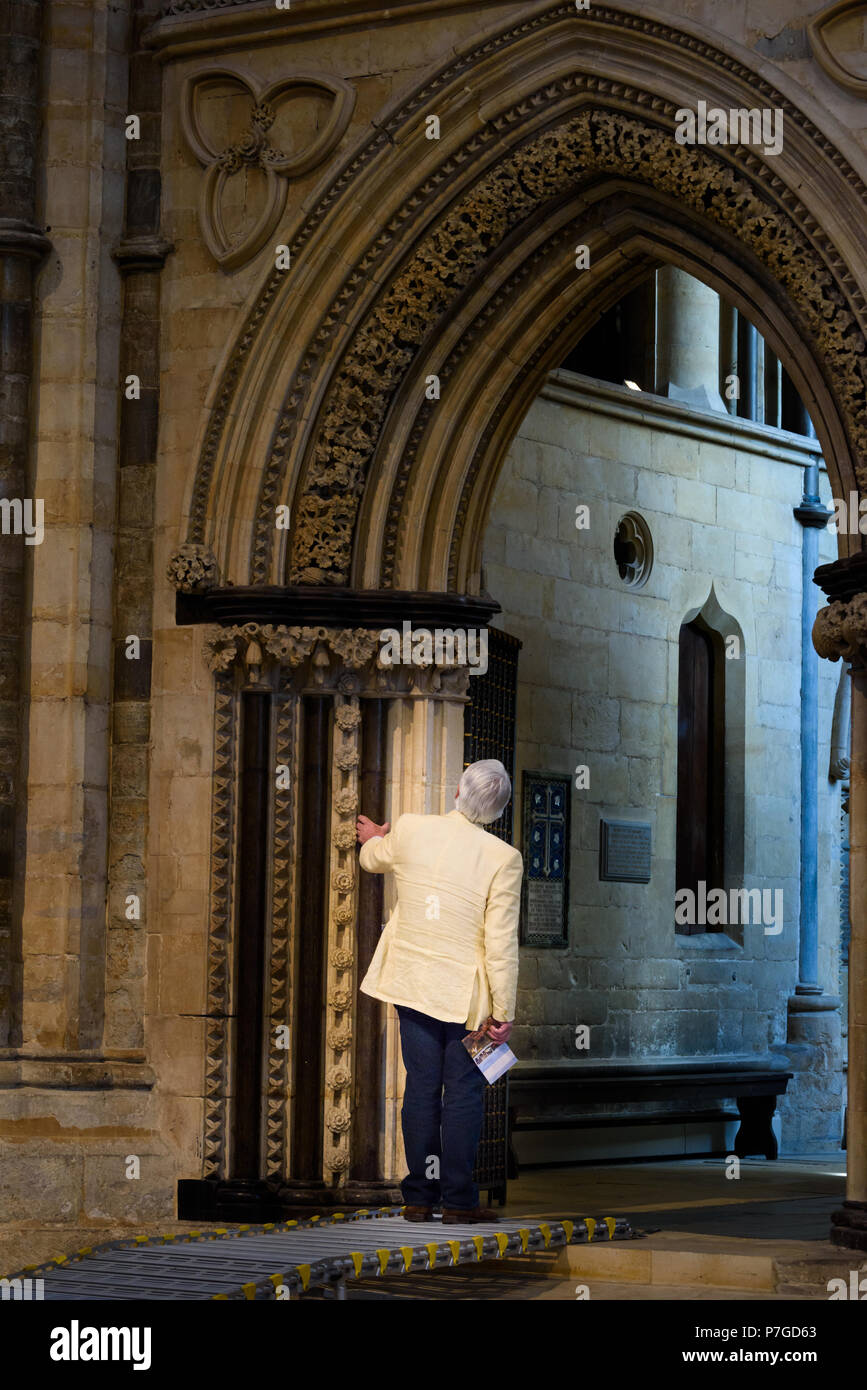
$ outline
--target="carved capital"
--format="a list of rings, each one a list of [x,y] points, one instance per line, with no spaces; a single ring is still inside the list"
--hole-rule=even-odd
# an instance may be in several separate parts
[[[812,636],[814,646],[819,655],[834,662],[842,658],[856,667],[867,667],[867,593],[858,593],[847,602],[837,600],[818,612],[814,623]]]
[[[383,662],[379,632],[365,628],[343,629],[309,626],[262,625],[252,622],[213,631],[205,641],[205,659],[212,672],[225,672],[238,662],[246,667],[248,679],[256,683],[278,671],[290,676],[293,688],[300,691],[311,686],[350,698],[359,693],[410,698],[431,698],[466,702],[471,667],[458,661],[450,650],[430,659],[419,659],[407,649],[406,659]],[[343,772],[357,767],[358,755],[353,741],[360,724],[360,712],[351,705],[340,705],[335,712],[336,723],[345,738],[336,744],[335,763]]]

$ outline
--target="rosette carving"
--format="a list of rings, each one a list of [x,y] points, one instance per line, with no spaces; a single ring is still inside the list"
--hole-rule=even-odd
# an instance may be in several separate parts
[[[338,1065],[329,1069],[326,1075],[326,1084],[334,1091],[339,1091],[349,1087],[351,1080],[351,1072],[347,1067]]]
[[[354,885],[354,873],[349,869],[338,869],[332,875],[332,885],[335,891],[343,894],[347,894],[352,892]]]
[[[347,1132],[351,1125],[351,1114],[347,1111],[334,1108],[329,1111],[326,1116],[326,1127],[333,1132],[338,1134]]]
[[[349,815],[353,814],[357,811],[358,801],[356,793],[350,789],[341,789],[336,795],[334,799],[335,808],[340,815]]]
[[[342,771],[347,772],[356,768],[359,760],[359,756],[357,748],[352,743],[344,742],[338,749],[334,756],[335,765]]]
[[[336,846],[342,850],[347,850],[352,849],[356,841],[356,832],[354,826],[350,824],[346,824],[338,827],[334,833],[333,839]]]
[[[361,722],[361,715],[359,710],[355,707],[351,705],[343,705],[338,707],[335,716],[336,722],[340,729],[346,732],[352,731],[358,728]]]
[[[327,1037],[328,1045],[334,1052],[341,1052],[349,1049],[352,1041],[352,1035],[351,1030],[347,1028],[330,1030]]]

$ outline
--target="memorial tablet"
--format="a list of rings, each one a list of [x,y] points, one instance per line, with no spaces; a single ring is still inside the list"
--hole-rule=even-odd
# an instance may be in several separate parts
[[[568,869],[571,778],[567,775],[524,771],[523,778],[522,851],[524,862],[524,875],[522,893],[521,944],[546,947],[562,947],[568,945]]]
[[[602,819],[600,823],[600,861],[599,876],[601,880],[646,883],[651,880],[651,825],[647,823],[627,821],[611,821]]]

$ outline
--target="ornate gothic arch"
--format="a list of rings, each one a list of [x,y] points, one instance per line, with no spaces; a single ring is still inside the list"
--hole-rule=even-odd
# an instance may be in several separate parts
[[[244,582],[473,589],[487,503],[500,461],[542,377],[602,310],[657,261],[675,260],[748,310],[786,365],[814,418],[835,488],[867,487],[865,301],[850,267],[856,265],[865,188],[840,154],[792,102],[739,60],[666,25],[600,5],[581,15],[566,1],[539,9],[468,48],[384,116],[289,235],[293,267],[269,273],[216,386],[191,497],[188,540],[215,549],[222,576]],[[785,150],[774,159],[752,149],[676,145],[675,112],[702,97],[711,105],[780,107],[785,115]],[[275,532],[274,509],[281,502],[292,507],[292,532]],[[592,270],[575,271],[574,245],[590,244]],[[423,382],[433,372],[442,380],[441,400],[427,402]],[[442,139],[426,140],[424,116],[439,115]]]

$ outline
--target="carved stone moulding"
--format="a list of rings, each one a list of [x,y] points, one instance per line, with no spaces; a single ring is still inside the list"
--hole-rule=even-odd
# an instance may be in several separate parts
[[[814,56],[827,75],[838,85],[862,99],[867,97],[867,55],[863,39],[864,26],[867,21],[867,3],[863,0],[840,0],[807,22],[806,33]]]
[[[304,482],[292,506],[295,518],[289,579],[296,583],[348,583],[359,503],[374,456],[382,444],[391,405],[410,364],[430,340],[433,324],[442,323],[470,281],[478,282],[487,261],[512,231],[546,202],[566,195],[578,179],[602,173],[648,181],[707,223],[717,223],[745,244],[789,295],[842,406],[863,478],[867,481],[867,422],[863,408],[863,332],[852,310],[842,262],[832,272],[816,231],[808,236],[792,206],[781,203],[780,192],[763,184],[761,162],[749,154],[739,163],[701,146],[678,146],[666,124],[669,113],[629,113],[599,105],[544,130],[489,170],[424,236],[355,331],[319,408],[314,433],[307,443]],[[254,578],[265,579],[273,541],[273,498],[280,495],[299,409],[291,387],[292,409],[277,425],[275,446],[263,478],[254,541]],[[832,320],[827,313],[829,281],[838,279],[839,307]],[[636,102],[640,93],[623,93]]]
[[[299,693],[306,689],[350,697],[357,693],[370,697],[429,698],[466,703],[471,668],[446,652],[442,659],[423,664],[392,664],[383,660],[381,635],[369,629],[340,629],[248,623],[213,631],[205,638],[204,653],[209,669],[223,678],[235,667],[242,669],[251,683],[276,685],[283,672],[283,690]],[[343,705],[338,707],[335,720],[344,737],[335,742],[334,765],[343,773],[355,772],[359,757],[357,739],[361,720],[356,707]],[[338,812],[358,799],[355,788],[340,788]]]
[[[273,236],[285,210],[289,179],[300,177],[327,160],[346,132],[355,101],[355,90],[342,79],[298,69],[274,82],[262,85],[254,73],[236,66],[210,66],[185,77],[180,97],[180,122],[188,147],[205,170],[199,204],[200,229],[206,246],[221,268],[227,271],[245,265]],[[302,150],[288,154],[272,143],[281,105],[303,93],[330,99],[330,113],[312,142]],[[265,179],[265,195],[261,209],[240,236],[230,237],[223,217],[223,203],[229,179],[247,169],[258,169]],[[238,89],[249,101],[249,118],[246,128],[235,131],[236,141],[224,145],[209,129],[203,105],[208,94],[217,89]]]
[[[572,0],[517,16],[514,22],[459,46],[440,69],[382,114],[372,134],[364,139],[292,236],[291,247],[295,261],[343,199],[356,200],[373,161],[404,144],[407,129],[432,102],[447,103],[478,67],[491,61],[508,65],[512,49],[518,59],[521,45],[535,43],[548,31],[577,21]],[[861,180],[818,128],[765,78],[707,42],[656,19],[597,3],[576,22],[591,36],[595,30],[615,45],[643,40],[666,49],[689,68],[710,64],[731,83],[740,84],[752,105],[783,109],[787,125],[815,147],[816,162],[840,181],[841,190],[862,195]],[[394,247],[394,237],[383,234],[373,242],[326,312],[311,344],[312,358],[301,365],[286,400],[288,428],[275,431],[276,449],[286,455],[263,485],[250,574],[259,582],[269,572],[272,540],[270,522],[289,453],[297,450],[293,423],[304,418],[307,391],[328,351],[335,325],[346,323],[353,300],[372,282],[374,266]],[[715,207],[730,202],[736,223],[748,217],[764,231],[763,251],[767,264],[799,274],[807,269],[798,250],[787,247],[772,218],[782,205],[833,263],[830,273],[841,304],[858,300],[855,284],[824,231],[799,203],[796,189],[786,187],[775,168],[748,153],[730,157],[728,169],[738,162],[767,198],[747,208],[724,182],[716,185]],[[272,272],[238,339],[237,351],[226,370],[201,455],[190,525],[190,538],[201,538],[206,532],[211,475],[231,403],[268,309],[286,277]],[[314,476],[310,475],[303,522],[319,549],[305,544],[292,558],[292,572],[313,583],[333,584],[346,574],[355,512],[336,520],[336,499],[322,492],[317,506]],[[421,195],[427,200],[473,160],[481,170],[489,155],[490,142],[563,100],[567,84],[553,84],[540,74],[546,84],[511,110],[492,114],[487,127],[475,133],[467,149],[450,150],[448,158],[392,221],[388,230],[401,227]],[[617,83],[577,73],[569,77],[574,95],[581,88],[599,93],[599,103],[616,99],[618,122],[628,106],[670,124],[669,102],[656,92],[637,92]],[[647,150],[641,130],[625,132],[621,149],[628,156],[614,172],[631,175],[637,160],[651,180],[666,176],[666,167]],[[314,469],[332,470],[359,471],[365,477],[370,455],[363,449],[359,460],[352,451],[316,461]],[[836,336],[849,339],[848,363],[856,360],[859,349],[849,320]],[[590,139],[585,148],[590,155],[610,152],[611,142],[603,130],[600,140]],[[397,354],[415,349],[390,340],[387,352]],[[709,181],[699,189],[701,214],[715,214],[702,203]],[[833,361],[830,368],[836,381],[844,376]]]

